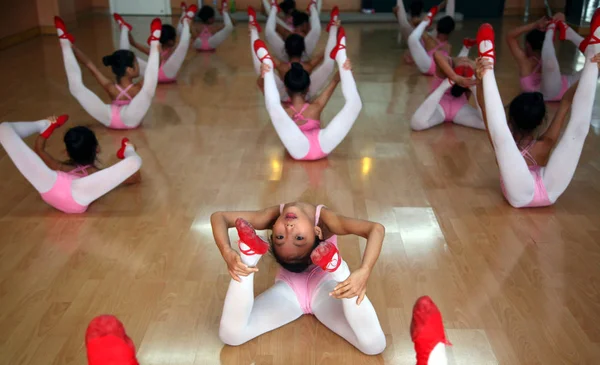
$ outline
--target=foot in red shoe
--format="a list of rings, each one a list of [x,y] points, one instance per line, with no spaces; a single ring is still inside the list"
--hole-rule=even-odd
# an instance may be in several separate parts
[[[493,29],[491,25],[487,23],[480,26],[476,39],[478,46],[479,57],[487,57],[490,61],[495,62],[495,34]]]
[[[49,127],[40,134],[43,138],[47,139],[51,136],[55,129],[63,125],[68,121],[69,117],[68,115],[61,115],[54,120],[50,120],[51,123]]]
[[[127,138],[123,138],[121,142],[121,146],[120,148],[117,152],[117,154],[116,154],[119,159],[124,159],[125,157],[125,155],[124,154],[127,147],[130,146],[129,139]]]
[[[135,355],[135,348],[131,339],[127,336],[124,328],[122,324],[116,317],[108,315],[103,315],[93,319],[88,326],[85,339],[88,359],[88,365],[104,365],[108,364],[131,365],[139,365]]]
[[[131,31],[132,30],[132,26],[126,22],[125,21],[120,14],[116,13],[113,16],[114,19],[119,25],[121,27],[125,26],[126,27]]]
[[[193,4],[194,5],[190,5],[187,9],[185,13],[184,19],[188,19],[191,21],[193,20],[197,13],[198,9],[197,5]]]
[[[339,19],[339,10],[338,6],[334,6],[334,7],[331,12],[330,17],[330,21],[326,29],[327,32],[330,32],[330,28],[336,24],[336,23]]]
[[[183,14],[184,13],[185,13],[187,9],[187,5],[186,2],[181,2],[180,6]]]
[[[222,14],[224,12],[228,12],[229,7],[228,6],[228,2],[225,0],[223,0],[221,4],[220,13]]]
[[[272,58],[269,53],[266,44],[261,40],[259,39],[254,42],[254,50],[256,55],[261,63],[265,63],[268,64],[273,65],[273,61]]]
[[[335,47],[333,49],[330,54],[330,57],[334,60],[336,60],[337,55],[340,50],[345,50],[346,48],[345,46],[346,42],[345,29],[341,26],[338,30],[337,39],[337,43]]]
[[[241,218],[237,218],[235,222],[236,227],[238,234],[240,238],[239,245],[240,252],[247,256],[258,255],[262,255],[268,252],[269,248],[269,244],[257,235],[256,234],[255,230],[250,223],[245,220]]]
[[[277,13],[281,12],[281,7],[280,9],[279,5],[276,0],[272,0],[270,5],[272,6],[270,7],[275,7],[277,9]]]
[[[307,8],[307,13],[311,14],[310,13],[310,10],[313,5],[315,6],[315,9],[317,9],[317,4],[315,0],[311,0],[308,5]]]
[[[314,264],[320,267],[325,271],[330,272],[334,272],[338,269],[342,262],[341,256],[336,246],[332,243],[325,241],[320,244],[312,251],[311,255],[311,259]]]
[[[414,305],[410,331],[416,354],[417,361],[416,365],[441,364],[446,357],[445,350],[446,345],[451,345],[446,338],[441,313],[429,296],[423,296],[418,299]],[[434,358],[439,360],[433,362]]]
[[[248,12],[249,20],[249,24],[257,29],[258,32],[260,33],[262,30],[259,24],[256,19],[257,19],[256,12],[254,8],[250,6],[249,5],[247,12]]]
[[[427,14],[427,17],[429,21],[428,27],[430,27],[432,25],[433,21],[439,10],[439,6],[435,6],[431,8]]]
[[[148,37],[148,42],[149,46],[152,42],[159,42],[160,40],[162,27],[162,23],[160,19],[156,18],[152,21],[151,26],[151,34],[149,38]]]
[[[590,33],[581,43],[579,47],[580,51],[588,56],[592,56],[600,52],[600,47],[597,45],[600,45],[600,7],[594,13],[590,25]]]
[[[554,20],[554,24],[556,25],[555,38],[557,38],[562,41],[566,40],[566,34],[568,27],[566,23],[560,20]]]
[[[55,16],[54,20],[55,24],[55,28],[57,29],[57,33],[59,37],[59,39],[65,39],[69,40],[71,44],[75,43],[75,40],[74,36],[68,33],[64,22],[60,17],[56,16]]]
[[[463,43],[464,46],[468,48],[470,48],[476,45],[477,43],[476,39],[468,38],[464,38]]]

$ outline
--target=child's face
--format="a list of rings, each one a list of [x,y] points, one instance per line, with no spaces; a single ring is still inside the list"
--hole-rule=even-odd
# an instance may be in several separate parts
[[[294,206],[287,206],[273,225],[273,232],[272,236],[273,248],[281,259],[286,262],[304,262],[309,256],[312,251],[315,240],[315,236],[319,233],[314,224],[314,217],[309,217],[301,208]]]

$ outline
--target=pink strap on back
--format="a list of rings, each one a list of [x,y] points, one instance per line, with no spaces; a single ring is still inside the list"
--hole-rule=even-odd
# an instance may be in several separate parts
[[[83,166],[78,166],[74,169],[68,172],[68,174],[78,176],[88,176],[87,168],[91,167],[93,165],[87,165]]]
[[[446,44],[448,43],[446,42],[441,42],[437,44],[436,47],[435,47],[429,52],[433,52],[432,53],[436,51],[440,48]]]
[[[290,107],[295,114],[293,115],[292,119],[295,121],[300,120],[298,119],[306,120],[307,118],[303,116],[303,112],[307,109],[310,104],[309,103],[305,103],[299,112],[294,107],[293,105],[290,105]]]
[[[521,152],[522,156],[534,166],[538,166],[537,162],[536,161],[533,157],[530,152],[530,150],[534,145],[536,142],[535,140],[531,142],[531,143],[521,150]]]
[[[115,86],[119,91],[120,92],[119,94],[115,100],[117,100],[122,99],[120,98],[124,96],[126,97],[130,100],[132,100],[132,98],[128,93],[129,89],[134,85],[132,84],[131,84],[124,89],[122,88],[117,84],[115,84]]]

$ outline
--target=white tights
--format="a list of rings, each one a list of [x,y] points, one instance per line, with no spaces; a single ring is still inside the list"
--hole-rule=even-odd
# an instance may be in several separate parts
[[[310,76],[311,82],[308,93],[308,98],[311,99],[319,94],[321,90],[326,84],[330,76],[334,71],[335,61],[330,56],[330,54],[337,42],[337,33],[338,27],[332,24],[328,37],[325,50],[323,62],[314,69],[313,70]]]
[[[282,18],[278,17],[276,17],[276,24],[279,25],[287,30],[291,32],[293,32],[293,30]],[[270,13],[271,5],[269,1],[270,0],[262,0],[263,5],[266,12],[269,13]]]
[[[345,99],[345,105],[326,127],[320,131],[318,136],[321,149],[325,154],[329,154],[334,148],[338,146],[349,132],[357,118],[362,108],[362,103],[351,71],[343,68],[343,64],[347,60],[345,48],[337,52],[336,60],[340,73],[342,93]],[[294,159],[302,159],[309,153],[310,144],[308,139],[289,116],[282,106],[275,81],[275,74],[270,60],[265,59],[265,61],[272,69],[265,73],[264,83],[266,107],[276,131],[287,150]]]
[[[250,42],[251,47],[251,51],[253,63],[257,76],[261,76],[261,63],[256,54],[254,50],[254,42],[259,39],[258,31],[254,28],[252,28],[250,37],[251,43]],[[274,74],[274,77],[276,84],[277,89],[281,99],[281,101],[285,101],[289,100],[289,96],[287,93],[286,87],[281,79],[278,74]]]
[[[589,131],[598,74],[598,65],[589,61],[592,56],[586,56],[586,60],[571,108],[571,116],[563,134],[553,151],[546,166],[542,168],[541,173],[542,179],[548,193],[549,199],[553,204],[566,189],[572,178],[578,163],[585,139]],[[493,70],[489,70],[483,77],[484,98],[489,131],[493,144],[497,160],[506,191],[507,199],[511,205],[517,208],[527,205],[532,201],[535,191],[535,182],[522,155],[514,140],[507,123],[503,104],[501,100]]]
[[[224,28],[220,30],[211,36],[208,40],[208,44],[210,48],[215,49],[226,40],[233,31],[234,27],[228,12],[224,11],[223,16]],[[194,42],[194,48],[198,49],[202,49],[202,39],[198,38]]]
[[[555,25],[551,24],[547,29],[541,53],[542,63],[542,80],[540,90],[546,99],[552,100],[558,97],[563,88],[562,77],[554,45]],[[567,39],[571,41],[577,48],[583,39],[583,38],[572,29],[567,26]],[[580,79],[581,72],[568,76],[569,86],[570,86]]]
[[[277,59],[284,61],[289,61],[289,57],[285,51],[285,42],[276,31],[277,13],[277,9],[273,7],[270,8],[265,29],[265,37],[270,46],[271,50]],[[302,58],[304,61],[309,60],[317,45],[321,31],[321,26],[319,12],[321,0],[319,0],[317,6],[311,6],[310,11],[310,21],[311,29],[304,39],[305,43],[305,54]]]
[[[256,298],[254,296],[254,273],[246,277],[241,277],[241,283],[231,279],[224,303],[223,312],[220,325],[219,334],[222,341],[230,346],[238,346],[260,335],[273,330],[291,322],[303,315],[303,311],[292,288],[282,281],[276,281],[274,285]],[[330,274],[330,280],[325,281],[315,289],[311,305],[315,317],[327,327],[367,355],[378,355],[385,349],[386,340],[373,305],[366,296],[360,306],[356,304],[357,297],[341,300],[330,297],[329,294],[336,285],[349,277],[351,271],[343,260],[337,270]],[[260,255],[247,256],[241,253],[242,260],[246,265],[255,266]]]
[[[440,102],[445,93],[452,87],[449,80],[445,79],[426,99],[416,111],[411,119],[411,128],[418,131],[427,129],[440,124],[444,122],[446,118],[443,108],[440,106]],[[486,129],[480,112],[468,104],[465,104],[457,113],[453,121],[456,124],[478,129]],[[475,92],[474,87],[472,92]]]
[[[76,59],[72,49],[69,40],[61,39],[60,43],[62,50],[70,92],[78,101],[83,108],[94,118],[106,127],[110,127],[111,123],[112,115],[111,105],[105,103],[95,94],[83,84],[81,69]],[[122,122],[127,126],[133,128],[137,127],[142,121],[150,106],[155,93],[158,79],[159,60],[158,41],[152,42],[148,65],[144,73],[144,83],[140,91],[133,99],[129,105],[121,107],[120,112]]]
[[[397,4],[398,12],[397,16],[400,30],[398,37],[398,43],[401,43],[402,39],[408,39],[411,33],[413,32],[414,28],[410,22],[407,14],[402,0],[397,0]]]
[[[41,133],[51,125],[47,119],[35,122],[5,122],[0,125],[0,142],[17,168],[39,193],[45,193],[51,190],[57,180],[57,172],[50,169],[34,151],[26,145],[23,139],[31,135]],[[72,197],[79,205],[88,205],[115,188],[141,168],[142,160],[132,147],[127,147],[125,151],[125,159],[110,167],[90,175],[76,179],[72,183]]]

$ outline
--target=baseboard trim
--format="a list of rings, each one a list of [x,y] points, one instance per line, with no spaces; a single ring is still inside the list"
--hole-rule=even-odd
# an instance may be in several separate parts
[[[40,35],[41,31],[40,27],[34,27],[29,29],[15,34],[0,38],[0,50],[2,50],[31,39],[36,37]],[[53,29],[55,34],[55,29]]]

